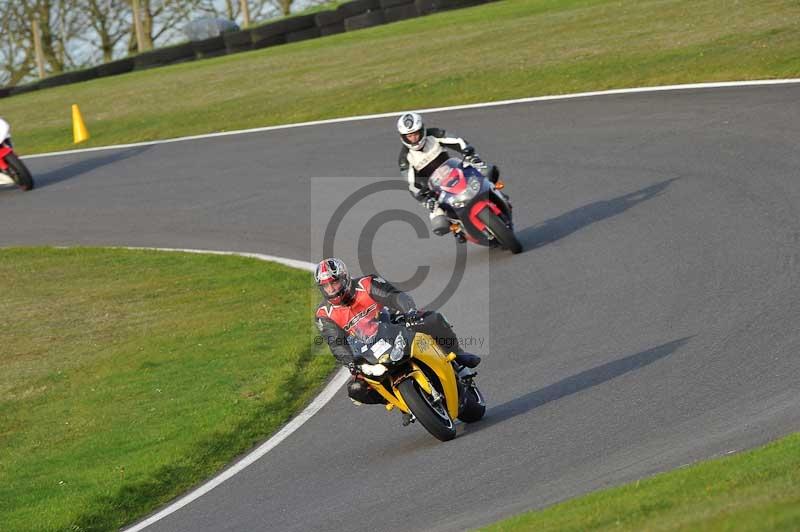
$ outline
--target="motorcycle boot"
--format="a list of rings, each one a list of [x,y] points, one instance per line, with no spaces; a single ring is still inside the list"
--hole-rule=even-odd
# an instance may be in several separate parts
[[[481,357],[467,352],[459,349],[456,355],[455,362],[461,366],[469,368],[474,368],[478,366],[481,361]]]

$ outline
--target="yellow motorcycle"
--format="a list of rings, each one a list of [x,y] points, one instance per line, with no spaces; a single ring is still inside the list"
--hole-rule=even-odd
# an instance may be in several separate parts
[[[484,415],[486,406],[484,398],[474,381],[475,373],[472,369],[459,367],[455,362],[456,354],[452,352],[446,354],[430,335],[414,331],[409,325],[402,314],[392,315],[384,309],[374,320],[373,326],[367,328],[374,333],[367,338],[350,337],[349,341],[357,366],[365,381],[385,399],[387,411],[398,410],[411,416],[410,422],[419,421],[428,432],[441,441],[448,441],[456,437],[455,418],[468,423],[480,420]]]

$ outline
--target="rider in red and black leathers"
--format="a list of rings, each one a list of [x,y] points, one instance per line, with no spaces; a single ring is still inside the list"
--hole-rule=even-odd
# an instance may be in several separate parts
[[[320,261],[315,273],[315,279],[325,299],[317,308],[316,319],[320,334],[327,342],[333,354],[340,363],[348,367],[355,377],[348,387],[349,397],[360,403],[370,404],[385,403],[384,399],[360,379],[347,339],[351,335],[368,337],[375,333],[376,318],[383,308],[404,313],[413,329],[430,335],[444,348],[456,353],[456,363],[469,367],[476,367],[481,358],[465,352],[459,347],[457,338],[450,325],[440,313],[433,311],[419,312],[411,296],[397,289],[381,277],[372,275],[351,279],[343,262],[335,258]]]

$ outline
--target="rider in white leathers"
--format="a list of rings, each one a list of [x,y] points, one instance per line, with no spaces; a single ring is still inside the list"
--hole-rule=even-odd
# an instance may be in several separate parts
[[[450,224],[445,212],[437,203],[428,187],[428,180],[435,170],[450,158],[447,149],[458,151],[471,164],[486,174],[495,183],[499,175],[496,166],[488,167],[477,155],[474,148],[462,138],[447,136],[443,129],[425,127],[421,115],[414,112],[407,112],[398,117],[397,128],[403,147],[400,153],[398,163],[401,171],[408,180],[409,190],[413,197],[426,206],[430,211],[431,226],[434,233],[440,236],[450,232]],[[465,237],[459,233],[454,233],[458,241],[463,242]]]

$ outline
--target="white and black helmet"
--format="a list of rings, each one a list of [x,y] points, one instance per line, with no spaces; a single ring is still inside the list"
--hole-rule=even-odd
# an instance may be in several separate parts
[[[397,123],[397,129],[403,144],[410,149],[415,150],[419,150],[423,147],[426,134],[424,123],[421,115],[414,112],[408,112],[401,115]],[[408,136],[418,132],[420,133],[418,141],[412,143],[408,140]]]

